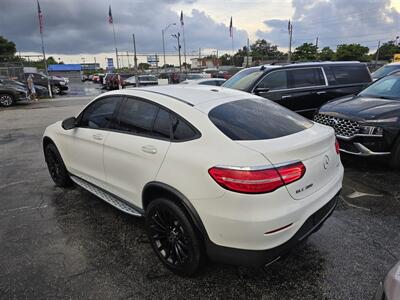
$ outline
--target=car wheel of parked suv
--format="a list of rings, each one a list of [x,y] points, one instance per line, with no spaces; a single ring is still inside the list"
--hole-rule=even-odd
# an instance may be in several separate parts
[[[194,274],[200,268],[204,261],[205,256],[201,239],[183,210],[176,203],[164,198],[159,198],[149,203],[146,212],[146,225],[149,238],[153,249],[166,267],[176,274],[183,276],[189,276]]]
[[[54,144],[48,144],[45,149],[45,160],[47,164],[49,172],[53,180],[57,186],[62,187],[70,187],[73,183],[69,176],[68,172],[66,168],[59,152]]]
[[[399,170],[400,168],[400,136],[394,146],[391,155],[390,162],[390,166],[394,169]]]
[[[0,94],[0,102],[1,106],[8,107],[12,106],[14,102],[14,97],[12,95],[6,94]]]

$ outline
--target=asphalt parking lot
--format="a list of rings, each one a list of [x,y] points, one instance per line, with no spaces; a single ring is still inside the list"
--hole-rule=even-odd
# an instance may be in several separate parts
[[[340,202],[336,210],[319,232],[311,236],[305,244],[295,248],[290,256],[277,262],[264,270],[209,263],[196,278],[180,278],[167,271],[161,264],[152,250],[145,234],[143,221],[124,214],[78,187],[66,190],[55,187],[48,173],[43,157],[41,146],[41,137],[46,126],[56,121],[76,114],[90,98],[78,98],[18,105],[8,109],[0,109],[0,298],[94,298],[99,299],[140,298],[251,298],[276,299],[371,299],[378,284],[391,266],[400,259],[400,172],[390,171],[382,161],[359,159],[342,155],[345,171],[344,185]]]

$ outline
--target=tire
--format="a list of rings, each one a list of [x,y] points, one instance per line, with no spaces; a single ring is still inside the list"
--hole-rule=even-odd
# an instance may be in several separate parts
[[[63,188],[72,186],[73,183],[65,166],[61,156],[58,150],[55,145],[50,143],[45,148],[45,160],[47,164],[50,175],[56,185]]]
[[[400,170],[400,138],[399,136],[392,150],[390,159],[389,164],[390,162],[390,167],[396,170]]]
[[[12,106],[15,102],[15,99],[13,95],[7,94],[0,94],[0,105],[4,107],[8,107]]]
[[[185,213],[183,209],[173,202],[167,199],[161,198],[151,201],[146,210],[146,227],[150,242],[154,251],[165,266],[174,273],[180,276],[192,276],[201,268],[205,260],[205,253],[202,241],[199,235],[196,231],[190,220]]]
[[[59,86],[55,85],[53,86],[52,87],[52,93],[55,94],[61,94],[61,88]]]

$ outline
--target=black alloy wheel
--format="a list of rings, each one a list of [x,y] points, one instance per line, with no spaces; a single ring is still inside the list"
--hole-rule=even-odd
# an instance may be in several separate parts
[[[5,107],[9,107],[13,105],[14,101],[14,97],[12,95],[6,94],[0,94],[0,105]]]
[[[61,94],[61,90],[59,86],[56,85],[52,87],[52,90],[53,94]]]
[[[195,274],[203,264],[205,256],[201,241],[193,226],[182,209],[176,204],[166,199],[157,199],[150,203],[146,211],[146,226],[151,244],[155,252],[166,267],[176,274],[183,276],[190,276]]]
[[[52,144],[48,144],[45,149],[45,158],[48,168],[51,177],[56,185],[60,187],[70,187],[73,183],[71,179],[60,155],[56,147]]]

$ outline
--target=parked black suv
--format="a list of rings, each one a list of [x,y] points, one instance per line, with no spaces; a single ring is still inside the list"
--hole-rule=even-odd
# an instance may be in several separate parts
[[[315,115],[314,121],[327,125],[332,126],[335,130],[340,146],[340,151],[360,156],[386,156],[390,157],[391,166],[395,168],[400,168],[400,74],[397,73],[383,78],[375,82],[357,95],[344,97],[328,102],[320,108],[319,113]]]
[[[311,118],[319,107],[331,99],[350,94],[357,94],[371,82],[371,77],[366,64],[358,62],[318,62],[314,63],[303,63],[283,65],[268,65],[244,69],[236,74],[224,83],[223,87],[231,88],[253,93],[278,103],[294,111],[307,117]]]
[[[68,90],[68,82],[61,78],[55,77],[49,77],[49,79],[53,95],[54,94],[61,94],[65,91]],[[25,74],[26,80],[30,74],[34,75],[33,76],[33,81],[35,85],[44,86],[44,87],[48,87],[48,81],[47,76],[41,73],[26,73]]]
[[[28,91],[25,87],[7,83],[0,79],[0,106],[8,107],[11,106],[16,102],[20,100],[24,100],[28,99]]]

